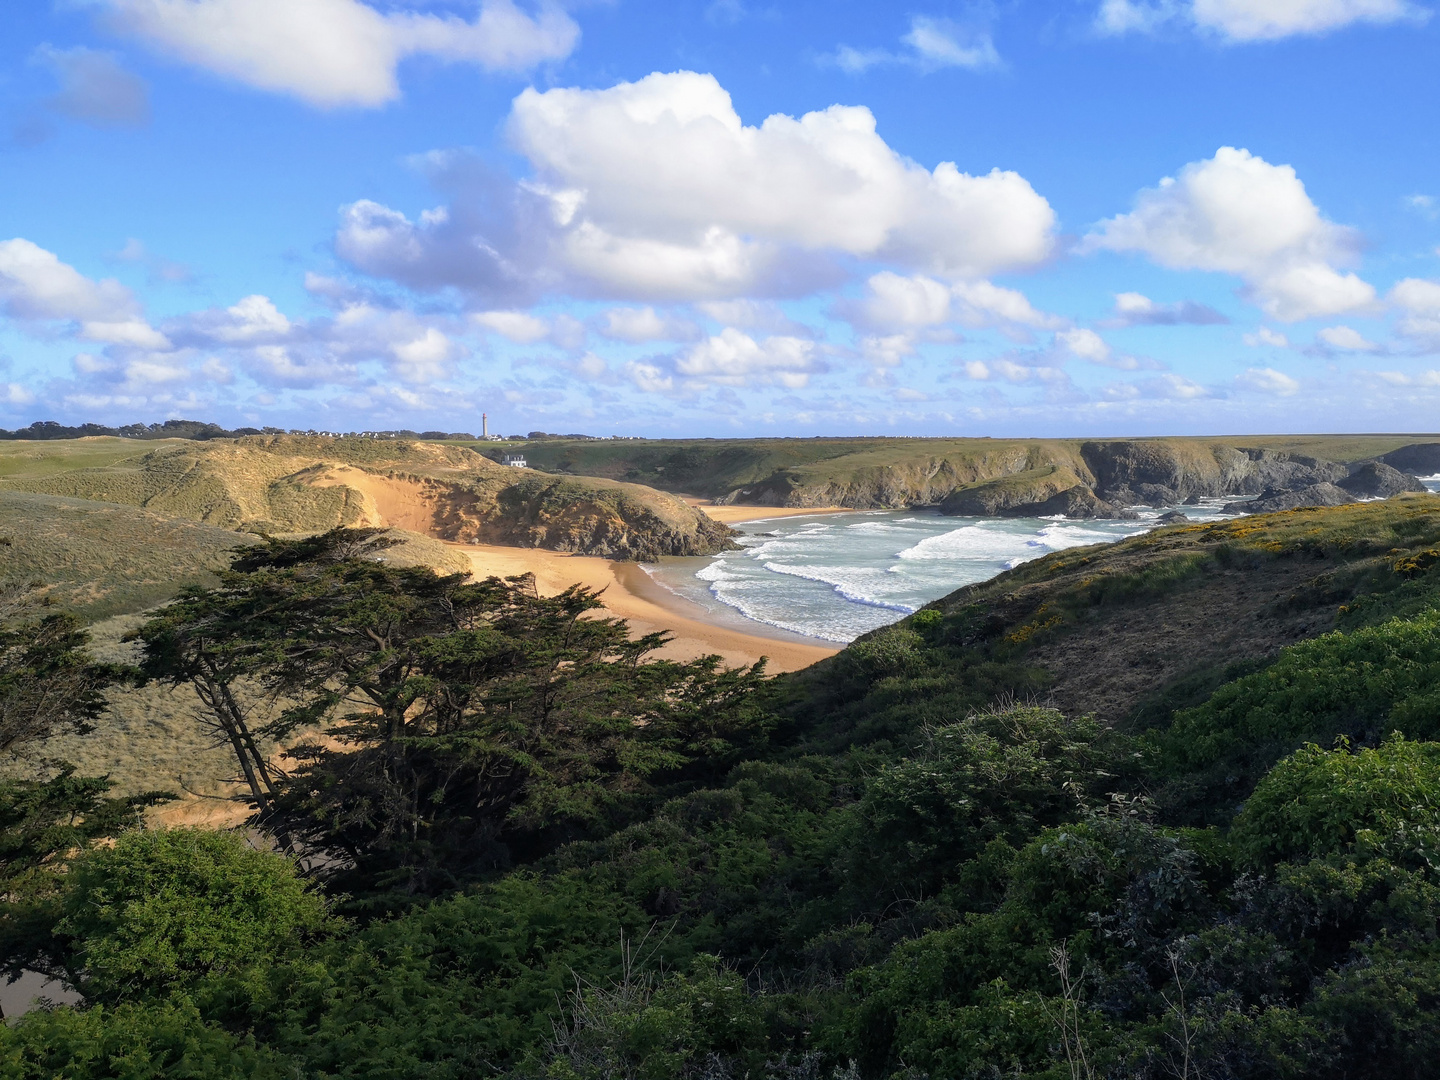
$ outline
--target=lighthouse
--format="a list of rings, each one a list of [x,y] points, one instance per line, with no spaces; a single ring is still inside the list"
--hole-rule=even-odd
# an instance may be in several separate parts
[[[488,415],[482,412],[482,439],[488,440]]]

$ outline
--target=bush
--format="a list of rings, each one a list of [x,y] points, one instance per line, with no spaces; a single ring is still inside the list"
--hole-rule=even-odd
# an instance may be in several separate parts
[[[1410,742],[1397,733],[1378,747],[1352,753],[1347,743],[1330,752],[1311,743],[1277,765],[1257,787],[1236,822],[1231,836],[1240,854],[1253,865],[1269,866],[1278,862],[1314,859],[1341,853],[1354,857],[1372,857],[1380,853],[1404,863],[1440,863],[1440,744]]]
[[[59,934],[72,938],[79,985],[88,1000],[109,1003],[181,992],[210,977],[244,980],[298,950],[305,940],[337,925],[327,914],[325,901],[297,876],[294,862],[280,855],[251,849],[238,835],[194,829],[135,831],[121,836],[112,848],[91,849],[75,861],[64,893]]]
[[[30,1013],[13,1028],[0,1024],[0,1076],[7,1080],[268,1080],[287,1080],[295,1075],[292,1065],[276,1053],[205,1023],[192,1003],[123,1004],[109,1010],[101,1005],[83,1012],[64,1008]]]

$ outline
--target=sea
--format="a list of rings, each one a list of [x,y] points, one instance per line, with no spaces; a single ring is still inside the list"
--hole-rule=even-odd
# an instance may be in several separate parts
[[[1139,520],[1072,520],[1061,517],[1029,518],[963,518],[922,511],[858,511],[756,520],[738,525],[740,549],[706,558],[668,558],[644,567],[656,583],[701,607],[711,622],[775,638],[848,643],[862,634],[888,624],[965,585],[980,582],[1050,552],[1121,539],[1157,528],[1162,510],[1136,506]],[[1225,519],[1222,506],[1234,497],[1179,508],[1195,523]],[[1440,492],[1439,475],[1422,479],[1428,489]]]

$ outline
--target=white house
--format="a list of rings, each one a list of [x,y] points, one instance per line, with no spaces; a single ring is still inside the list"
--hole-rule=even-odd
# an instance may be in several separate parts
[[[504,456],[503,464],[507,466],[519,468],[527,468],[528,466],[526,459],[522,454],[508,454]]]

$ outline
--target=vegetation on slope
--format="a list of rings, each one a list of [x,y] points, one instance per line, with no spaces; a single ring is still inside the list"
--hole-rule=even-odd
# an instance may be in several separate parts
[[[561,478],[501,467],[468,449],[437,444],[365,439],[275,435],[171,444],[139,456],[106,446],[114,461],[77,468],[88,452],[61,442],[37,444],[9,456],[2,488],[129,505],[226,529],[277,535],[319,532],[342,525],[389,525],[447,540],[516,544],[624,558],[652,559],[663,554],[711,554],[730,545],[728,530],[674,497],[636,485],[591,479]]]
[[[13,1076],[165,1076],[666,1078],[1177,1077],[1290,1078],[1428,1077],[1440,1045],[1432,1018],[1440,1004],[1440,757],[1429,696],[1440,651],[1440,505],[1423,497],[1162,531],[1109,547],[1061,552],[948,598],[809,671],[770,682],[705,666],[656,666],[607,625],[584,629],[571,600],[541,602],[516,582],[467,583],[351,558],[366,534],[270,545],[240,560],[220,590],[193,592],[143,633],[147,663],[163,661],[174,632],[233,626],[216,644],[334,730],[254,823],[302,858],[248,850],[242,837],[124,831],[112,846],[66,836],[8,897],[0,921],[16,956],[65,978],[83,995],[80,1007],[39,1012],[0,1032],[0,1067]],[[1137,642],[1189,618],[1190,655],[1139,654]],[[435,615],[439,594],[457,601],[455,623]]]
[[[1046,511],[1105,516],[1129,504],[1174,505],[1194,496],[1259,495],[1268,489],[1289,490],[1345,478],[1350,465],[1393,452],[1400,468],[1432,461],[1425,445],[1403,436],[1302,436],[1229,439],[1158,439],[1138,440],[904,439],[590,440],[544,439],[523,447],[531,464],[548,471],[624,479],[728,502],[789,506],[844,506],[864,509],[936,506],[956,514],[1029,514],[1067,491],[1070,496]]]

